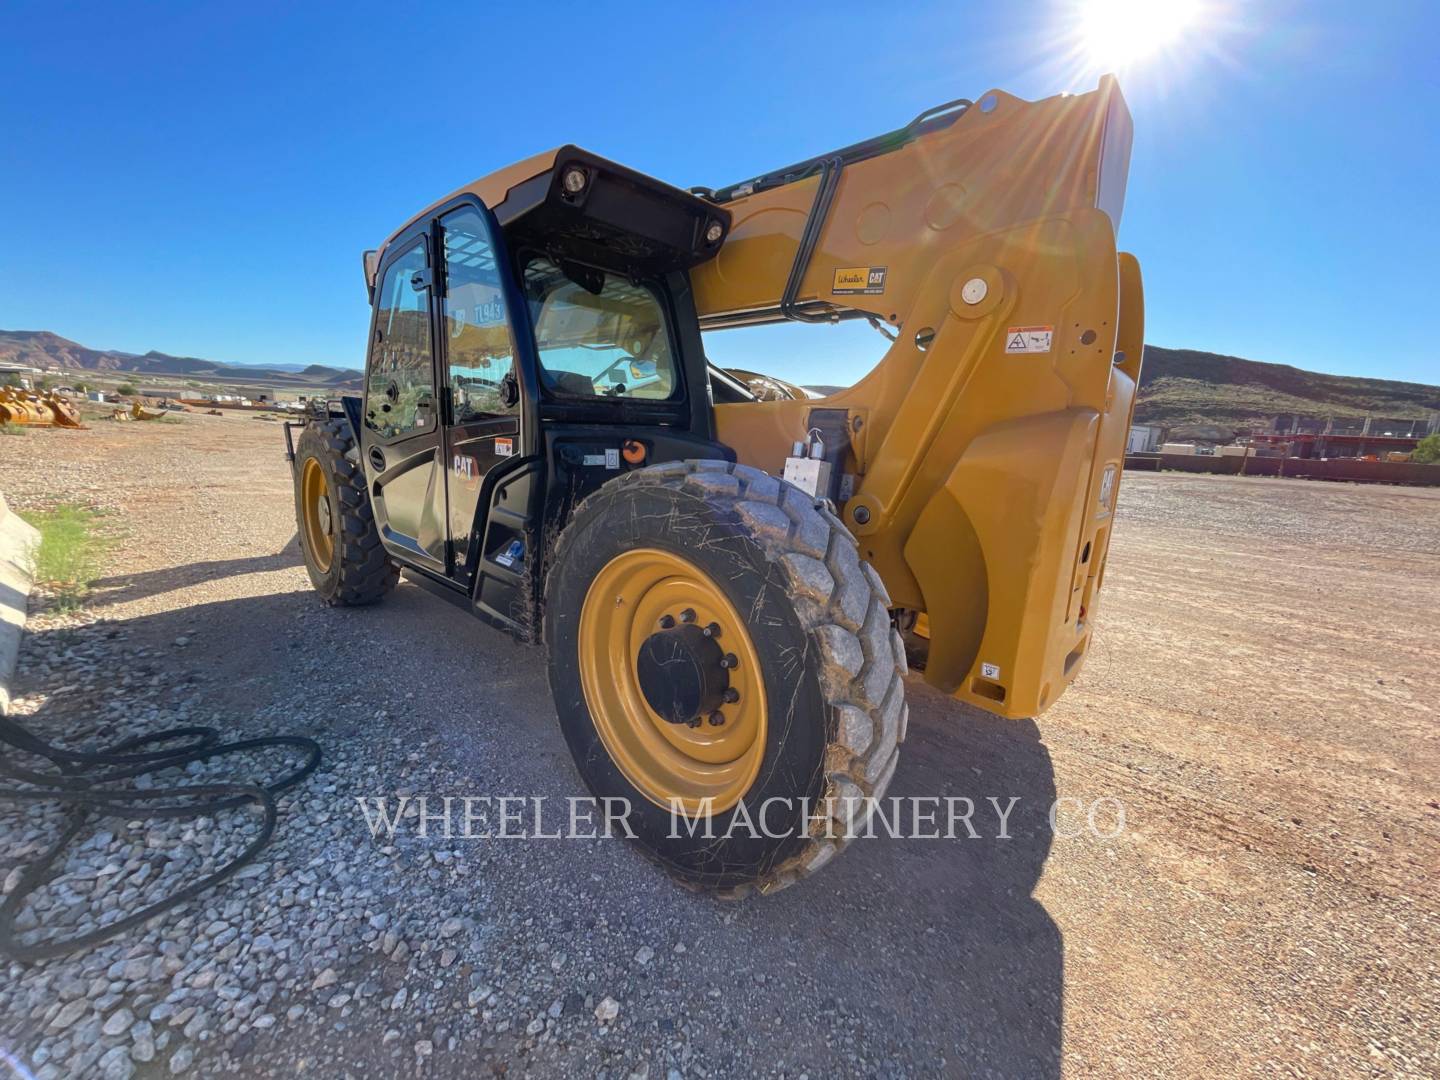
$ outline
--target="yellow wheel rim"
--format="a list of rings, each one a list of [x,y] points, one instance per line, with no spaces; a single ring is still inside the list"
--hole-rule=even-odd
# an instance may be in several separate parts
[[[316,458],[307,458],[302,469],[302,509],[307,545],[316,568],[322,572],[328,572],[333,561],[335,517],[324,472]]]
[[[718,814],[736,805],[753,784],[764,756],[767,722],[765,691],[757,653],[740,613],[707,574],[688,560],[659,549],[645,548],[624,552],[604,566],[590,586],[581,610],[578,645],[581,679],[586,702],[604,746],[623,775],[650,800],[668,811],[678,802],[691,817],[706,810]],[[666,721],[651,705],[641,687],[638,665],[642,646],[671,620],[682,626],[682,619],[699,627],[719,627],[713,639],[732,666],[724,669],[733,698],[716,707],[724,723],[712,724],[708,714],[689,724]]]

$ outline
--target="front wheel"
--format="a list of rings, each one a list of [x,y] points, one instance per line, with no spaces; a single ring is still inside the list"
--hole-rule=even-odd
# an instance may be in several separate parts
[[[560,538],[547,584],[545,627],[551,681],[562,728],[582,777],[598,799],[627,800],[626,824],[644,851],[683,882],[732,894],[780,889],[826,864],[845,844],[847,832],[892,779],[905,729],[904,649],[890,623],[886,590],[840,521],[808,495],[754,468],[717,461],[689,461],[640,469],[608,483],[579,506]]]
[[[372,605],[392,590],[398,581],[399,569],[383,549],[365,485],[364,474],[354,454],[354,439],[344,418],[308,423],[297,442],[294,465],[294,489],[297,529],[306,567],[313,585],[326,604],[342,606]]]

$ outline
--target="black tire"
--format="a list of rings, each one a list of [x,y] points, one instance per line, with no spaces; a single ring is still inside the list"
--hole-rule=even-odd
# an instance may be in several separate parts
[[[380,541],[349,423],[344,418],[308,423],[298,439],[293,471],[297,532],[311,582],[324,602],[333,606],[361,606],[376,603],[396,586],[400,568],[389,558]],[[334,547],[328,567],[323,567],[310,548],[302,503],[302,479],[307,461],[314,460],[324,475],[331,506],[337,510],[331,535]]]
[[[778,890],[819,869],[847,844],[846,836],[891,782],[905,730],[904,648],[888,617],[889,598],[874,569],[860,560],[853,536],[824,504],[760,470],[721,461],[686,461],[639,469],[606,484],[580,505],[559,538],[547,584],[544,624],[552,688],[562,728],[582,778],[595,796],[629,799],[629,824],[642,850],[683,883],[733,896]],[[578,650],[580,616],[589,585],[601,568],[622,551],[647,547],[673,552],[702,569],[742,613],[761,661],[769,711],[764,754],[757,777],[735,808],[712,818],[712,837],[675,835],[671,815],[633,786],[611,759],[592,719],[583,691]],[[784,812],[770,815],[770,831],[783,836],[725,835],[742,808],[752,821],[767,798],[788,799]]]

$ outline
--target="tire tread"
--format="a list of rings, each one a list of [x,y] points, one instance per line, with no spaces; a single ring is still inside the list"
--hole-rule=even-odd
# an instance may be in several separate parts
[[[337,531],[334,558],[339,559],[339,582],[332,595],[321,594],[323,601],[332,606],[367,606],[378,602],[397,585],[400,567],[390,559],[382,544],[365,484],[364,473],[356,459],[354,439],[347,419],[333,418],[309,424],[302,434],[297,450],[297,461],[314,448],[314,455],[332,475],[339,501],[340,526]],[[304,541],[305,531],[297,492],[297,527],[302,550],[310,560]]]

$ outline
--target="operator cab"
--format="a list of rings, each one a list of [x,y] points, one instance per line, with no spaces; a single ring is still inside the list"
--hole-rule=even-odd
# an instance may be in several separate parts
[[[540,601],[537,560],[580,499],[623,470],[670,460],[735,457],[715,440],[710,372],[705,361],[687,271],[718,253],[730,226],[729,212],[703,199],[573,147],[565,147],[470,184],[421,213],[364,260],[374,315],[363,399],[349,404],[382,544],[416,581],[475,608],[483,617],[527,635]]]

